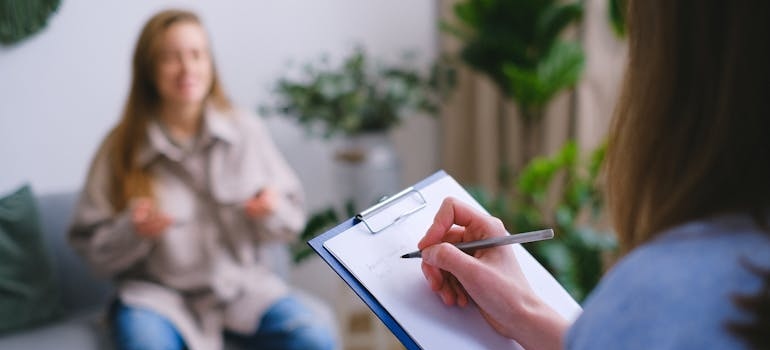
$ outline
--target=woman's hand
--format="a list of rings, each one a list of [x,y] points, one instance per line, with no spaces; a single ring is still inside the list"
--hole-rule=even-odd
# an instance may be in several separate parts
[[[466,306],[471,301],[475,303],[486,320],[496,331],[505,336],[516,340],[526,348],[560,348],[561,339],[568,325],[564,319],[543,303],[531,288],[522,272],[511,247],[507,246],[478,250],[471,256],[461,251],[449,243],[465,242],[507,235],[505,228],[499,219],[477,211],[468,205],[453,198],[446,198],[442,204],[425,236],[418,244],[418,248],[423,251],[422,270],[431,287],[441,298],[446,305]]]
[[[166,230],[170,226],[173,221],[170,217],[159,211],[155,202],[152,198],[142,198],[134,199],[131,204],[131,219],[136,231],[140,236],[148,238],[156,238]]]
[[[269,216],[274,212],[277,201],[277,193],[271,188],[265,187],[254,196],[248,200],[245,205],[245,210],[248,216],[252,218],[263,218]]]

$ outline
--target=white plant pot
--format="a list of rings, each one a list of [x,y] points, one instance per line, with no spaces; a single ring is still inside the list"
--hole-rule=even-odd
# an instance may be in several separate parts
[[[335,153],[335,158],[337,162],[336,177],[342,192],[346,194],[346,199],[354,200],[355,208],[359,211],[369,207],[377,202],[384,196],[392,195],[401,190],[401,164],[391,140],[385,132],[381,133],[370,133],[351,136],[345,139]]]

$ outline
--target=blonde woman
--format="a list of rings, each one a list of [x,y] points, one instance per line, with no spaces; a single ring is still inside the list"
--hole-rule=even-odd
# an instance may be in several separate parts
[[[158,13],[145,24],[134,50],[131,88],[121,120],[103,142],[92,163],[70,233],[71,242],[96,271],[115,280],[118,295],[110,313],[114,337],[119,349],[222,349],[224,335],[248,348],[271,349],[328,349],[334,346],[331,334],[289,290],[282,280],[260,262],[257,246],[266,241],[292,239],[305,223],[301,185],[278,151],[258,119],[232,107],[225,96],[215,69],[207,36],[199,18],[189,11],[171,10]]]

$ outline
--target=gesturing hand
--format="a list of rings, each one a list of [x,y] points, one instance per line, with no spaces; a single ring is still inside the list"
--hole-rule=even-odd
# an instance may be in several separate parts
[[[154,199],[141,197],[132,201],[131,206],[131,219],[137,233],[141,236],[149,238],[156,238],[166,230],[170,226],[173,221],[170,217],[159,211]]]
[[[273,213],[277,202],[277,196],[273,188],[265,187],[254,196],[248,200],[245,205],[245,210],[248,216],[252,218],[263,218]]]
[[[506,246],[477,250],[472,257],[450,244],[507,235],[505,228],[499,219],[477,211],[468,205],[454,198],[446,198],[442,204],[426,234],[418,244],[418,248],[423,251],[422,270],[431,287],[441,298],[445,304],[465,306],[471,301],[475,302],[486,321],[500,334],[517,340],[526,348],[559,348],[562,333],[567,329],[566,321],[543,303],[531,288],[519,265],[514,252],[510,246]]]

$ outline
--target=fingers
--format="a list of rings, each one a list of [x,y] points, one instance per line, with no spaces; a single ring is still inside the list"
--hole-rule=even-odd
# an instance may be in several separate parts
[[[427,264],[423,260],[422,267],[423,273],[427,281],[429,282],[431,289],[437,292],[443,288],[445,277],[443,272],[437,267]],[[454,225],[444,237],[445,241],[451,243],[455,243],[462,242],[465,232],[465,228]]]
[[[135,222],[142,222],[148,219],[151,213],[153,205],[152,201],[146,198],[140,198],[133,201],[131,206],[132,208],[132,220]]]
[[[492,236],[499,236],[505,234],[505,230],[500,220],[479,211],[467,204],[455,198],[449,197],[444,200],[436,215],[432,224],[428,229],[425,235],[418,244],[418,248],[422,250],[430,246],[441,242],[446,241],[445,236],[455,224],[466,228],[466,234],[462,241],[480,239]]]
[[[464,307],[468,304],[468,297],[466,292],[461,283],[452,275],[446,272],[445,272],[448,283],[452,290],[452,294],[454,295],[456,304],[459,306]]]
[[[152,219],[147,221],[146,224],[147,231],[154,233],[160,233],[164,231],[171,223],[171,219],[167,216],[160,213],[157,213]]]
[[[479,264],[478,260],[461,251],[452,245],[447,243],[441,243],[427,248],[422,251],[422,256],[423,262],[449,272],[458,277],[464,274],[469,273],[472,268]]]
[[[149,219],[139,223],[135,225],[138,233],[142,235],[152,237],[156,237],[162,233],[171,225],[172,221],[170,217],[160,214],[153,217]]]
[[[444,277],[440,269],[423,261],[421,265],[422,270],[424,275],[430,286],[431,290],[438,292],[442,288],[444,284]]]
[[[464,289],[454,276],[433,266],[423,263],[422,268],[423,273],[428,281],[431,289],[439,295],[439,296],[446,305],[454,305],[465,306],[468,302],[468,298]]]
[[[164,214],[158,210],[153,200],[146,198],[140,198],[133,201],[132,206],[131,218],[136,230],[140,235],[153,237],[157,236],[166,230],[170,226],[173,221],[172,218]]]
[[[455,274],[463,275],[476,273],[478,261],[474,258],[462,252],[450,244],[443,243],[429,248],[423,251],[423,259],[422,270],[432,290],[438,294],[446,305],[452,305],[465,306],[469,304],[469,298],[467,292],[458,279]]]
[[[275,191],[268,187],[266,187],[246,202],[245,208],[247,215],[253,218],[257,218],[264,217],[271,214],[275,210],[275,206],[277,201],[277,196]]]
[[[432,290],[437,293],[445,304],[452,305],[466,306],[469,302],[469,298],[465,289],[455,276],[456,273],[463,274],[468,272],[457,270],[456,266],[474,266],[479,262],[450,245],[443,244],[435,246],[442,242],[456,243],[479,239],[489,235],[496,235],[497,231],[506,232],[497,219],[476,210],[469,205],[451,197],[444,200],[425,236],[418,244],[418,248],[423,250],[423,258],[422,271]],[[433,254],[426,259],[426,249],[430,250],[434,247],[437,247]]]
[[[459,206],[456,200],[450,197],[444,200],[434,218],[433,222],[427,231],[425,235],[418,244],[418,249],[422,250],[429,246],[439,243],[444,241],[444,235],[452,228],[455,223],[455,208]]]
[[[271,212],[271,208],[270,208],[263,202],[257,198],[253,198],[247,202],[245,208],[247,213],[250,217],[255,218],[263,217],[267,215]]]
[[[465,241],[466,233],[466,228],[459,226],[453,226],[444,236],[443,242],[456,243],[460,243]]]
[[[446,243],[442,243],[427,248],[422,252],[423,272],[428,280],[433,290],[438,292],[444,289],[448,294],[450,290],[456,296],[462,295],[463,300],[467,303],[465,289],[462,285],[473,279],[473,276],[482,272],[483,267],[481,262],[477,259],[461,251],[451,244]],[[451,274],[451,278],[443,273]]]

